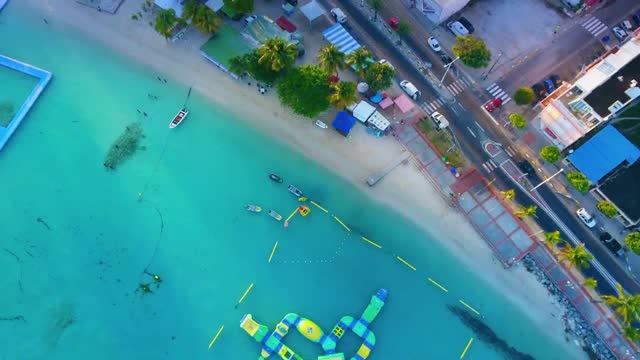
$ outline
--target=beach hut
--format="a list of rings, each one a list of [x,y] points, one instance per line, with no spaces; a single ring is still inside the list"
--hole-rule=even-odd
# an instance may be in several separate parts
[[[369,118],[376,110],[374,106],[370,104],[366,101],[362,100],[353,110],[353,117],[362,123],[366,123]]]
[[[376,128],[381,131],[384,132],[389,128],[390,124],[390,123],[380,112],[376,111],[368,118],[368,123]]]
[[[343,111],[337,112],[337,114],[333,122],[332,121],[332,126],[341,134],[346,137],[355,124],[356,121],[353,116]]]
[[[325,29],[322,33],[324,38],[330,43],[336,46],[339,50],[341,52],[347,55],[361,47],[361,46],[347,31],[341,24],[337,23]]]
[[[310,24],[316,19],[322,16],[326,13],[325,9],[317,1],[313,0],[301,7],[300,6],[300,10],[308,20]]]

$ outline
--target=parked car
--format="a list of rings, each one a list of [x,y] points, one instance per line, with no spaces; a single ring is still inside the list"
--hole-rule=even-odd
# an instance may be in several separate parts
[[[540,83],[537,83],[531,86],[531,87],[535,94],[537,100],[539,101],[545,98],[547,94],[545,89],[544,85]]]
[[[533,167],[527,160],[523,160],[523,161],[517,163],[520,170],[524,172],[526,174],[535,174],[535,171]]]
[[[250,24],[252,22],[257,19],[257,16],[255,15],[248,15],[244,20],[245,26]]]
[[[440,58],[443,62],[445,65],[450,63],[454,60],[451,57],[444,53],[440,53]]]
[[[624,29],[624,30],[628,32],[632,31],[633,27],[630,21],[628,20],[624,20],[620,23],[620,27]]]
[[[378,61],[380,64],[389,66],[392,70],[395,70],[395,68],[391,63],[384,59],[382,59]]]
[[[460,17],[458,20],[458,22],[459,22],[468,30],[469,34],[473,34],[475,30],[474,26],[464,17]]]
[[[346,22],[347,20],[347,18],[343,11],[339,8],[336,7],[331,9],[330,12],[332,16],[338,23],[342,24]]]
[[[469,32],[467,28],[458,21],[454,21],[447,23],[447,26],[452,33],[457,36],[465,36],[469,34]]]
[[[428,38],[428,44],[432,50],[438,53],[442,51],[442,49],[438,41],[434,36]]]
[[[581,221],[588,227],[590,228],[594,228],[596,226],[596,222],[594,218],[589,214],[585,208],[581,208],[576,211],[576,214]]]
[[[485,108],[488,112],[492,112],[497,109],[501,106],[503,102],[502,99],[498,98],[495,98],[487,103],[485,106]]]
[[[636,24],[636,25],[640,26],[640,11],[638,11],[638,12],[632,15],[632,17],[631,17]]]
[[[623,41],[627,36],[627,34],[625,30],[618,26],[614,27],[613,26],[612,30],[615,36],[619,41]]]
[[[602,232],[604,233],[601,233],[599,238],[603,243],[610,251],[618,256],[624,256],[624,250],[620,244],[616,239],[613,239],[611,235],[607,232]]]
[[[406,80],[402,80],[399,85],[412,99],[417,100],[418,97],[421,96],[421,92],[410,82]]]
[[[551,94],[555,89],[554,83],[552,80],[548,79],[547,79],[543,81],[543,83],[545,90],[548,94]]]
[[[438,131],[444,129],[449,126],[449,122],[448,121],[443,115],[438,112],[434,112],[431,114],[431,118],[434,122],[436,126]]]
[[[549,79],[552,81],[556,89],[560,87],[562,85],[562,81],[559,75],[555,74],[552,74]]]
[[[391,17],[389,20],[388,24],[389,24],[391,28],[397,31],[399,29],[399,25],[400,21],[397,17]]]

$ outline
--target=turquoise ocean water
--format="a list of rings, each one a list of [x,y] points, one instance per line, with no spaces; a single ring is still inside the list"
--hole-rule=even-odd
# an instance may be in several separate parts
[[[488,288],[480,274],[471,273],[420,230],[396,214],[376,204],[331,173],[288,148],[255,131],[194,93],[190,99],[191,116],[176,131],[167,129],[169,119],[181,105],[188,89],[169,78],[166,85],[156,80],[156,74],[78,36],[51,30],[16,1],[7,6],[0,22],[0,52],[54,72],[54,79],[0,155],[0,312],[0,318],[23,316],[24,320],[0,320],[0,359],[256,359],[260,346],[238,327],[241,316],[248,312],[271,329],[287,312],[295,312],[316,321],[326,332],[344,315],[359,315],[377,288],[389,289],[389,301],[371,327],[378,339],[371,359],[457,359],[470,337],[478,338],[445,308],[462,298],[482,312],[487,323],[512,346],[539,359],[567,359],[560,341],[527,324],[525,316],[501,295]],[[267,180],[267,173],[276,171],[349,224],[355,230],[384,245],[379,250],[346,233],[338,223],[314,207],[309,218],[294,217],[288,230],[265,214],[247,214],[241,206],[252,201],[287,216],[298,203],[284,186]],[[114,172],[106,172],[102,164],[108,148],[130,122],[140,121],[145,131],[143,149]],[[291,331],[286,343],[308,360],[320,354],[320,348]],[[492,348],[476,340],[464,359],[502,359]],[[162,275],[163,283],[147,296],[135,291],[140,283],[152,282],[142,271],[150,264],[148,271]],[[347,335],[338,348],[352,356],[360,342],[354,335]],[[400,264],[391,254],[403,255],[419,269],[415,272]],[[425,282],[430,275],[449,288],[448,295]],[[233,307],[251,282],[256,285],[238,309]],[[21,81],[0,73],[3,90]],[[210,351],[206,346],[222,324],[226,328]],[[271,265],[266,262],[275,240],[280,243]],[[147,93],[158,95],[159,101],[149,100]],[[148,113],[148,118],[137,114],[136,108]]]

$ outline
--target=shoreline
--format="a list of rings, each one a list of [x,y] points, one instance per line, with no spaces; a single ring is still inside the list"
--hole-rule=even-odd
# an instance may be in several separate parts
[[[139,8],[139,2],[130,0],[123,3],[117,15],[102,14],[82,5],[61,0],[50,0],[46,3],[36,0],[26,0],[27,5],[40,15],[46,17],[54,28],[73,32],[136,62],[187,86],[190,82],[201,95],[237,117],[246,124],[279,141],[349,182],[372,199],[392,209],[409,220],[436,240],[471,271],[489,275],[483,277],[486,282],[506,297],[523,312],[536,327],[559,339],[557,343],[564,343],[564,329],[559,316],[563,311],[550,297],[546,289],[520,265],[506,272],[498,261],[494,260],[492,251],[461,214],[452,209],[412,163],[398,168],[372,189],[367,186],[364,179],[403,154],[404,148],[391,137],[379,138],[365,136],[362,127],[356,127],[353,140],[347,141],[331,132],[312,131],[311,121],[294,115],[280,104],[273,91],[266,96],[259,96],[253,87],[232,79],[202,57],[195,46],[204,41],[204,37],[193,30],[186,35],[184,41],[174,44],[167,42],[150,28],[146,21],[134,22],[126,16]],[[580,348],[570,343],[565,348],[576,356],[586,357]],[[424,218],[434,219],[431,224],[424,224]]]

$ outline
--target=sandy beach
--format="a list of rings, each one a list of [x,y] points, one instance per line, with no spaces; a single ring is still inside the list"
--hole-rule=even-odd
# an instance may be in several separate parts
[[[562,311],[540,283],[520,265],[506,271],[494,257],[490,249],[461,214],[451,209],[412,163],[401,166],[372,189],[364,181],[369,176],[399,158],[405,150],[393,137],[379,138],[366,135],[363,127],[357,127],[349,140],[332,131],[321,131],[313,126],[312,121],[296,116],[281,106],[273,90],[265,96],[258,94],[255,87],[233,79],[205,60],[197,50],[206,38],[192,29],[182,41],[174,44],[166,41],[148,25],[149,15],[145,13],[145,20],[135,22],[130,19],[131,14],[140,10],[141,0],[126,0],[115,16],[102,13],[68,0],[22,0],[29,4],[36,15],[46,19],[50,26],[62,31],[77,33],[149,68],[173,82],[180,81],[185,88],[192,84],[195,90],[226,110],[235,113],[255,127],[269,134],[351,182],[355,187],[400,213],[428,231],[474,272],[485,274],[488,283],[498,289],[529,316],[532,323],[564,342],[564,330],[560,319]],[[571,342],[565,347],[574,354],[573,358],[586,358],[585,354]],[[329,121],[328,115],[320,117]]]

